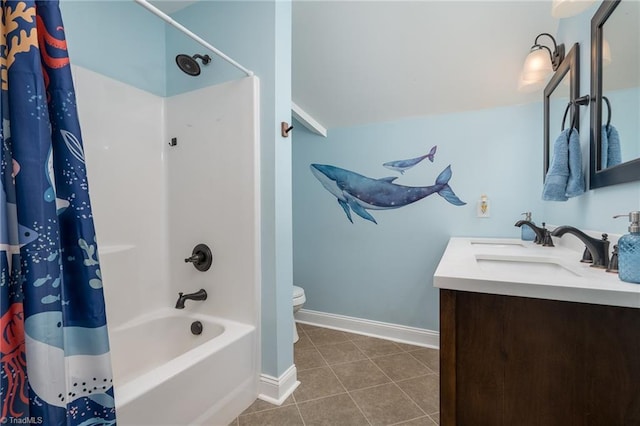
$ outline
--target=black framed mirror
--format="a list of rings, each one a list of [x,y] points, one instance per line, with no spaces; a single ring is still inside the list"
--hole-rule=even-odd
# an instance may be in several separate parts
[[[640,180],[640,60],[640,31],[638,27],[640,16],[640,3],[636,0],[605,0],[591,19],[591,102],[590,189]]]
[[[577,105],[568,109],[568,114],[565,113],[570,102],[575,102],[579,92],[579,46],[576,42],[561,63],[544,90],[544,119],[543,180],[545,179],[551,160],[552,145],[554,141],[552,137],[558,136],[562,129],[573,126],[579,129],[579,110]]]

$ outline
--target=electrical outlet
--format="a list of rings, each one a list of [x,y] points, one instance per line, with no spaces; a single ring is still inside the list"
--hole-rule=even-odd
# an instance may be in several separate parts
[[[477,203],[477,217],[480,218],[489,218],[490,216],[490,204],[488,199],[486,195],[482,195],[480,199]]]

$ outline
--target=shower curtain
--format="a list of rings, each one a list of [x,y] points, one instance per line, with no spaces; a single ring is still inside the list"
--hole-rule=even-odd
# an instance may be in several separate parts
[[[115,425],[115,412],[103,290],[86,175],[85,162],[62,20],[57,0],[37,1],[2,1],[2,12],[0,54],[1,104],[0,223],[0,340],[1,424],[84,425]]]

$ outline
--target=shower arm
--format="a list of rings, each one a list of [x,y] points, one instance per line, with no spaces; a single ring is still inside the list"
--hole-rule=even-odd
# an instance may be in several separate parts
[[[166,14],[156,7],[151,4],[146,0],[133,0],[137,3],[166,22],[179,30],[203,46],[210,50],[223,59],[242,71],[248,76],[253,76],[254,72],[246,68],[225,54],[203,39]]]

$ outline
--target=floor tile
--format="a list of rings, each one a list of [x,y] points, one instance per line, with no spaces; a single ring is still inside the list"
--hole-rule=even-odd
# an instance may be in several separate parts
[[[437,424],[428,416],[424,416],[419,418],[407,421],[407,422],[398,423],[393,426],[436,426]]]
[[[368,422],[360,410],[347,393],[343,394],[301,403],[298,407],[301,413],[306,426],[324,425],[367,426]]]
[[[368,358],[350,341],[329,345],[319,346],[318,350],[329,365],[360,360]]]
[[[427,414],[433,414],[439,412],[439,376],[435,374],[428,375],[406,380],[396,382],[397,385],[408,395]]]
[[[296,368],[298,372],[308,369],[321,367],[328,366],[324,359],[320,353],[315,347],[304,349],[294,349],[294,361]]]
[[[258,399],[228,426],[314,426],[318,425],[335,426],[385,425],[402,426],[433,426],[439,423],[439,350],[427,348],[300,323],[296,323],[300,339],[294,346],[294,359],[301,384],[291,396],[280,407]]]
[[[360,334],[352,333],[348,333],[348,336],[351,341],[367,339],[371,337],[369,336],[368,336]]]
[[[370,357],[376,357],[396,353],[403,352],[398,345],[393,342],[386,340],[369,337],[364,339],[354,340],[353,343],[366,355]]]
[[[424,415],[417,405],[410,399],[393,383],[387,384],[351,392],[350,394],[373,426],[380,425],[389,425],[417,418]]]
[[[307,335],[307,334],[303,332],[299,332],[299,339],[294,345],[294,349],[302,349],[314,347],[313,343],[311,341]]]
[[[439,374],[439,363],[440,355],[439,350],[430,348],[422,348],[417,350],[411,351],[409,353],[433,371]]]
[[[294,392],[295,401],[298,403],[309,400],[333,395],[346,392],[345,390],[329,367],[322,367],[299,372],[297,378],[301,383]]]
[[[323,329],[323,327],[320,327],[308,324],[302,323],[296,321],[296,323],[300,328],[306,332],[306,331],[310,330]]]
[[[369,387],[391,382],[390,380],[374,363],[367,359],[367,360],[358,361],[334,365],[331,367],[345,388],[350,391]]]
[[[287,406],[277,408],[239,416],[238,421],[240,426],[300,426],[305,425],[295,404],[292,404]]]
[[[403,343],[397,342],[393,342],[397,345],[403,350],[407,352],[417,350],[422,348],[419,346]]]
[[[348,341],[349,339],[348,333],[336,330],[324,328],[318,328],[316,329],[306,330],[307,335],[313,343],[314,345],[319,346],[338,343]]]
[[[259,399],[256,399],[248,408],[241,413],[241,415],[247,414],[255,412],[278,408],[279,406],[270,403]],[[294,403],[293,397],[289,396],[283,403],[280,407],[283,406],[289,405]]]
[[[433,373],[433,372],[408,353],[400,353],[371,359],[385,374],[386,374],[394,381],[406,379]]]

